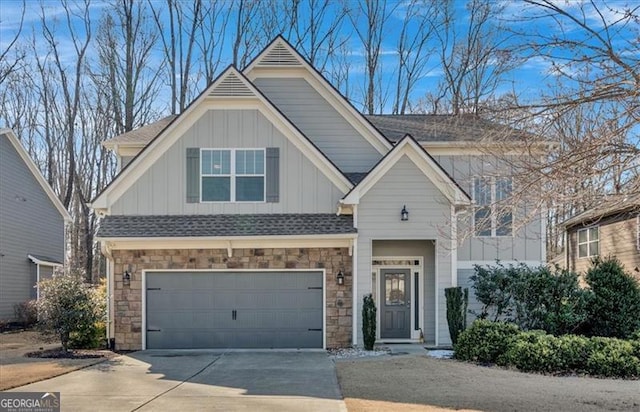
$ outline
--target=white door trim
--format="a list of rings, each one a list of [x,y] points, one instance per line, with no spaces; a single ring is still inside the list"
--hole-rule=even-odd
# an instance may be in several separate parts
[[[411,322],[410,331],[411,335],[409,339],[383,339],[387,342],[419,341],[420,335],[420,331],[415,329],[415,305],[418,305],[419,312],[419,328],[424,332],[424,299],[424,258],[421,256],[375,256],[371,258],[372,272],[376,271],[376,282],[372,285],[379,302],[381,298],[380,293],[381,269],[408,269],[410,274],[411,294],[411,313],[410,322]],[[415,260],[419,261],[419,265],[397,265],[393,264],[373,265],[374,260]],[[381,325],[381,311],[377,310],[377,319],[376,338],[379,342],[382,338],[380,337]],[[416,288],[414,274],[417,267],[419,284],[418,290],[419,296],[419,302],[415,302],[414,296]],[[378,307],[382,306],[378,303]]]

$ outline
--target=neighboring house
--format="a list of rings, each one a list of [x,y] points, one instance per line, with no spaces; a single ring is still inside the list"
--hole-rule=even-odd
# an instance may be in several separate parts
[[[70,221],[70,216],[50,187],[11,129],[0,129],[0,320],[11,320],[14,316],[14,305],[38,297],[37,282],[51,276],[55,268],[63,265],[65,252],[65,223]]]
[[[500,160],[481,147],[488,134],[504,133],[506,128],[471,117],[433,116],[363,116],[283,39],[278,37],[242,71],[230,66],[180,115],[122,135],[104,143],[115,151],[124,167],[111,184],[93,200],[92,206],[102,217],[97,236],[108,262],[109,333],[118,349],[165,348],[302,348],[342,347],[362,343],[361,312],[363,295],[373,293],[378,307],[378,338],[385,342],[418,342],[422,333],[427,344],[442,346],[450,345],[443,288],[468,284],[474,264],[520,261],[535,264],[544,263],[543,220],[516,204],[508,215],[496,215],[491,200],[509,199],[512,178],[500,174]],[[481,219],[484,223],[469,227],[469,220]],[[478,206],[472,206],[471,194],[478,198]],[[519,142],[511,141],[514,154]],[[509,129],[515,140],[519,133]]]
[[[615,195],[603,200],[599,205],[569,219],[563,223],[566,233],[566,246],[562,266],[578,273],[584,273],[589,268],[594,257],[616,257],[624,266],[627,272],[640,280],[640,195]]]

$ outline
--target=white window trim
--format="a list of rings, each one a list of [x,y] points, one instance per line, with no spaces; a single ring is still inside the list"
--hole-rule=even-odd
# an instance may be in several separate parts
[[[580,229],[576,232],[576,239],[577,249],[576,251],[578,259],[589,259],[600,255],[600,244],[599,246],[600,240],[599,225],[595,225],[586,228]],[[590,256],[590,243],[595,243],[593,242],[598,242],[598,253]],[[599,229],[598,230],[598,240],[590,240],[590,230],[595,228]],[[587,256],[580,256],[580,245],[587,245]],[[580,239],[580,232],[586,232],[587,238],[586,242],[580,242],[579,237]]]
[[[475,204],[474,207],[472,215],[473,233],[473,238],[510,238],[514,237],[514,225],[515,209],[513,205],[511,207],[511,233],[507,235],[497,235],[498,219],[496,208],[496,200],[497,194],[496,189],[497,185],[495,180],[501,178],[506,178],[510,179],[511,185],[511,192],[513,193],[514,189],[513,185],[514,185],[512,177],[508,176],[481,176],[477,175],[473,176],[472,185],[472,194],[474,202],[475,203],[476,190],[476,183],[477,179],[490,179],[490,188],[491,192],[489,205],[483,205],[490,207],[491,225],[491,235],[478,235],[476,229],[476,223],[475,219],[476,213],[476,208],[482,206]]]
[[[266,181],[267,177],[266,172],[266,148],[200,148],[200,166],[199,175],[200,197],[200,203],[266,203]],[[236,195],[236,178],[239,177],[263,177],[263,199],[260,201],[239,201],[235,199]],[[203,177],[230,177],[230,200],[226,201],[217,201],[203,200],[203,186],[202,181]],[[230,174],[219,174],[215,175],[211,174],[205,174],[202,172],[203,156],[205,151],[230,151]],[[257,151],[259,150],[263,151],[263,174],[244,174],[238,175],[236,172],[236,151]]]

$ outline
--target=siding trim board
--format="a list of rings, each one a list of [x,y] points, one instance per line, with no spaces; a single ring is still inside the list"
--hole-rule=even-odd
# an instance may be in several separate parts
[[[262,114],[279,130],[319,169],[333,182],[335,186],[345,193],[354,186],[348,179],[333,163],[242,74],[233,67],[229,67],[218,79],[179,116],[172,122],[141,151],[92,202],[93,209],[98,209],[104,214],[108,214],[110,206],[117,200],[190,128],[207,110],[219,108],[225,110],[232,108],[251,109],[256,109]],[[250,98],[244,97],[240,100],[233,98],[208,97],[209,91],[213,90],[230,75],[236,75],[251,90],[254,96]]]

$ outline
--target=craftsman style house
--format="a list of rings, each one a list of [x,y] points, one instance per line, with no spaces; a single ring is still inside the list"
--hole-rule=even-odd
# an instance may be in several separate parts
[[[104,142],[120,158],[121,171],[113,181],[91,204],[102,217],[97,237],[108,260],[109,333],[118,349],[165,348],[312,348],[343,347],[361,343],[361,304],[364,294],[373,294],[378,310],[378,340],[386,342],[413,342],[422,338],[431,345],[449,345],[444,288],[467,284],[475,264],[518,261],[537,264],[545,261],[541,218],[528,216],[526,225],[515,224],[527,211],[515,204],[511,213],[497,215],[493,206],[496,200],[508,201],[513,186],[510,175],[501,171],[499,160],[482,148],[484,132],[502,127],[472,117],[432,116],[363,116],[283,39],[279,36],[242,71],[230,66],[182,113]]]

